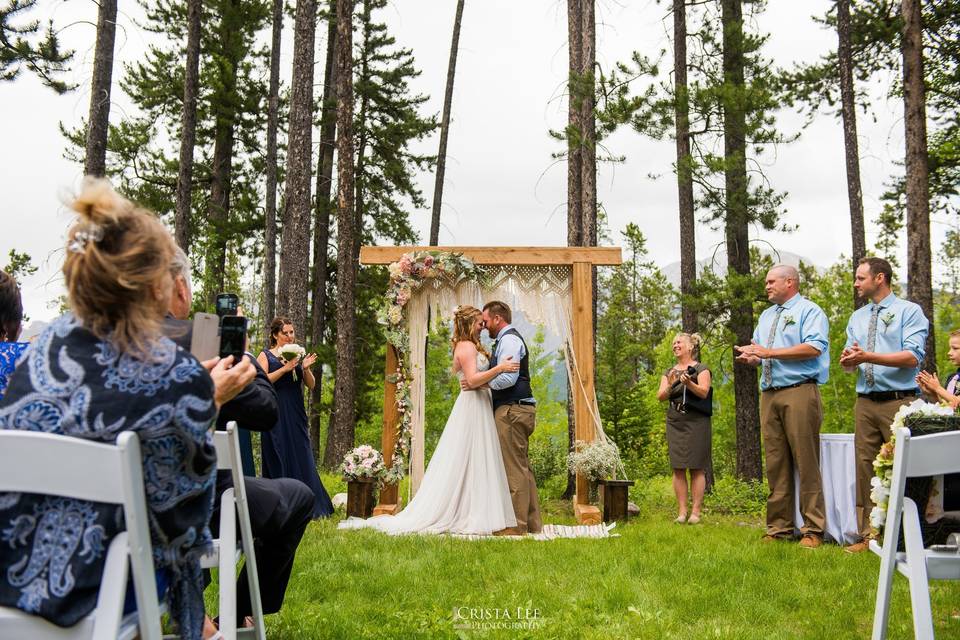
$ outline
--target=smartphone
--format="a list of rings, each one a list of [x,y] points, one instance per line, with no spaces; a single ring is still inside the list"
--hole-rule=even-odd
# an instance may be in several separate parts
[[[201,362],[218,356],[219,340],[220,318],[214,314],[204,313],[197,313],[193,320],[190,349],[191,354]]]
[[[237,316],[239,299],[237,294],[229,293],[219,293],[216,298],[216,313],[218,317]]]
[[[246,344],[247,322],[247,318],[234,315],[227,315],[220,318],[220,333],[219,356],[222,358],[229,356],[233,356],[235,362],[239,362],[243,356]]]

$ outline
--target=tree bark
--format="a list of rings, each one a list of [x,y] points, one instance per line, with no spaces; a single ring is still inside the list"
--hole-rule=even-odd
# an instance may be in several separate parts
[[[851,35],[850,0],[837,0],[838,50],[838,63],[841,104],[848,197],[851,222],[852,252],[852,265],[855,272],[860,259],[866,256],[865,228],[859,162],[853,69],[854,65],[852,56]],[[867,301],[853,292],[854,308],[859,308]]]
[[[109,117],[111,102],[111,92],[117,12],[117,0],[100,0],[98,15],[97,31],[86,144],[84,173],[88,175],[103,177],[105,173],[106,152],[109,129]]]
[[[323,93],[321,109],[320,142],[316,183],[315,212],[313,246],[312,332],[311,337],[314,349],[325,343],[327,294],[329,272],[327,251],[330,237],[332,173],[336,138],[336,98],[335,91],[336,73],[336,20],[337,0],[332,0],[330,4],[330,15],[327,21],[328,30]],[[316,382],[311,398],[312,407],[310,433],[315,459],[320,459],[320,417],[318,409],[322,399],[323,370],[320,364],[314,372]]]
[[[595,28],[595,0],[581,0],[581,54],[582,92],[580,103],[579,122],[582,134],[581,157],[581,196],[582,240],[583,246],[596,246],[597,242],[596,148],[595,106],[595,83],[594,68],[596,63],[595,50],[596,37]]]
[[[185,253],[189,253],[190,235],[190,216],[192,200],[192,184],[194,151],[196,140],[196,124],[201,24],[202,0],[187,0],[187,24],[188,28],[184,80],[183,112],[178,174],[175,207],[175,238],[179,246]]]
[[[697,311],[693,302],[697,273],[695,234],[695,212],[694,207],[689,112],[689,100],[687,78],[687,33],[685,0],[673,0],[674,41],[675,123],[679,222],[680,228],[681,296],[681,314],[683,331],[690,333],[696,332],[698,327]]]
[[[218,83],[212,102],[214,121],[214,150],[212,162],[210,198],[208,204],[208,222],[211,228],[209,249],[206,257],[205,282],[206,306],[213,309],[216,294],[223,290],[225,281],[227,241],[227,224],[229,216],[232,181],[232,169],[236,119],[237,65],[239,61],[235,56],[241,56],[242,52],[237,51],[237,35],[231,28],[231,16],[226,14],[242,11],[241,0],[231,0],[224,5],[217,37],[221,40],[225,59],[218,62]]]
[[[908,290],[908,298],[919,304],[930,323],[923,368],[929,371],[936,370],[936,360],[931,265],[928,168],[921,7],[920,0],[902,0],[903,28],[901,41],[905,116],[905,172]]]
[[[353,444],[355,428],[356,404],[356,343],[357,323],[355,314],[357,263],[351,259],[359,230],[355,228],[354,196],[353,115],[352,38],[352,19],[355,0],[337,0],[337,54],[336,58],[337,92],[337,148],[338,168],[337,220],[338,228],[336,376],[334,390],[334,406],[324,454],[324,466],[331,470],[340,464],[344,456]]]
[[[275,316],[276,292],[276,234],[277,190],[278,174],[277,143],[279,112],[280,56],[283,21],[283,0],[273,0],[272,15],[272,31],[268,107],[266,163],[265,234],[264,282],[263,303],[266,341],[269,342],[269,326]]]
[[[728,278],[735,277],[729,326],[738,344],[750,344],[753,332],[753,312],[749,289],[742,284],[750,277],[749,239],[748,182],[746,166],[746,110],[743,99],[745,86],[744,71],[745,62],[741,0],[721,0],[721,17],[723,29],[723,66],[725,90],[723,101],[725,169],[725,235],[728,258]],[[736,476],[746,480],[762,479],[757,381],[756,368],[734,362],[737,449]]]
[[[457,4],[449,59],[441,127],[433,203],[430,236],[430,246],[438,246],[443,185],[445,172],[450,116],[458,52],[460,32],[464,5],[464,0],[458,0]]]
[[[582,15],[581,0],[567,0],[568,20],[568,115],[567,138],[567,238],[568,246],[583,246],[582,183],[581,127],[580,123],[582,64]],[[573,408],[572,389],[573,381],[568,379],[567,404],[568,434],[568,451],[573,451],[576,436],[575,412]],[[567,473],[567,486],[562,497],[569,500],[575,493],[575,474]]]
[[[314,54],[317,5],[315,0],[298,0],[295,18],[293,72],[291,83],[291,96],[286,187],[281,238],[281,255],[278,303],[280,311],[289,315],[297,331],[306,334],[307,298],[309,281],[312,153]]]

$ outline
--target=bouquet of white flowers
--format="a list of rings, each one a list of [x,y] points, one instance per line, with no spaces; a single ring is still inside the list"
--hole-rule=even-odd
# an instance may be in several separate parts
[[[284,361],[289,362],[293,360],[301,358],[306,354],[306,350],[301,346],[295,343],[291,343],[285,345],[280,348],[280,356]],[[292,372],[294,381],[298,380],[297,379],[296,369]]]
[[[575,444],[574,450],[568,454],[568,468],[571,473],[580,473],[594,481],[606,479],[614,473],[619,457],[618,447],[611,441],[598,440],[588,443],[578,440]]]
[[[345,455],[341,468],[344,477],[348,480],[355,480],[363,478],[380,479],[384,471],[384,462],[381,453],[370,445],[363,445],[353,449]]]

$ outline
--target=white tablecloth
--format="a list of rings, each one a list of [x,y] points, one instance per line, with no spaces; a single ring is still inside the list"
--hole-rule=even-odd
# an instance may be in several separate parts
[[[851,544],[859,539],[856,511],[856,483],[854,438],[853,434],[820,434],[820,461],[826,516],[825,537],[841,544]],[[798,528],[804,525],[799,509],[799,480],[795,471],[794,483],[795,487],[795,521]]]

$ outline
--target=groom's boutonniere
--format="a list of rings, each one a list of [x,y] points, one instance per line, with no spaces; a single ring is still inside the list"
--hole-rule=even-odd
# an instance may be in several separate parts
[[[790,326],[797,323],[796,322],[792,315],[783,315],[783,332]]]
[[[893,322],[895,318],[895,314],[891,312],[886,312],[888,313],[883,314],[880,318],[884,325],[884,330],[885,332],[889,325]]]

